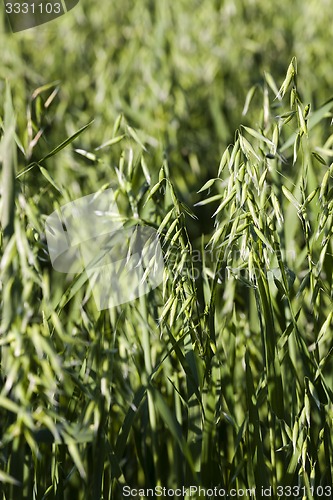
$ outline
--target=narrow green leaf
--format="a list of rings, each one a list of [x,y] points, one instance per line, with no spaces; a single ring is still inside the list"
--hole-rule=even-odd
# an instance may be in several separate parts
[[[39,168],[42,174],[48,181],[59,193],[63,194],[63,190],[59,187],[53,178],[45,168],[39,165]]]
[[[51,157],[55,155],[64,148],[71,143],[89,127],[95,121],[93,120],[81,128],[75,133],[64,141],[39,161],[39,164],[43,163],[46,160]]]

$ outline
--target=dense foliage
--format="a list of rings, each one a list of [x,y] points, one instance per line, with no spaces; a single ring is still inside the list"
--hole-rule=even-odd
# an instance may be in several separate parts
[[[324,487],[332,487],[332,332],[333,264],[332,109],[331,86],[329,2],[292,2],[283,0],[277,4],[255,0],[247,2],[152,1],[81,3],[64,17],[28,32],[11,34],[4,14],[0,17],[2,57],[0,63],[1,279],[0,484],[4,499],[124,498],[124,485],[139,488],[198,486],[209,488],[256,488],[256,499],[263,498],[261,487],[272,487],[278,499],[278,487],[293,486],[293,498],[317,498]],[[99,312],[86,273],[63,275],[52,268],[45,238],[45,219],[53,210],[69,201],[113,186],[122,217],[157,229],[162,246],[165,266],[162,286],[131,302]]]

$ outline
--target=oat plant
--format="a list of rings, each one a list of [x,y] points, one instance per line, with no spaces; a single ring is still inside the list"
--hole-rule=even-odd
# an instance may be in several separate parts
[[[1,111],[1,301],[0,480],[3,499],[124,499],[123,488],[185,487],[255,488],[255,499],[264,498],[261,488],[272,487],[272,498],[283,498],[288,486],[296,499],[314,499],[332,485],[332,215],[332,136],[330,129],[333,99],[318,107],[302,101],[298,88],[296,59],[292,60],[280,88],[270,74],[248,92],[243,117],[255,106],[256,122],[238,127],[232,144],[225,149],[215,175],[200,188],[198,207],[188,206],[177,182],[174,164],[162,145],[134,129],[126,115],[118,116],[107,140],[86,150],[82,145],[86,134],[94,134],[90,117],[56,143],[48,140],[38,150],[38,142],[49,122],[49,103],[56,97],[57,82],[38,88],[28,102],[26,116],[16,116],[8,86]],[[123,220],[156,228],[161,242],[165,266],[162,286],[131,302],[106,310],[97,310],[86,273],[63,275],[52,269],[46,243],[44,223],[47,215],[65,202],[112,186]],[[214,218],[213,231],[201,237],[194,232],[203,205]],[[16,121],[27,124],[27,134],[20,134]]]

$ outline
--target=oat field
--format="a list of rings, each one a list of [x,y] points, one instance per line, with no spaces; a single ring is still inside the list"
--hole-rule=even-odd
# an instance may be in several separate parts
[[[177,0],[123,2],[81,0],[73,10],[48,24],[12,34],[2,3],[0,11],[0,417],[0,489],[3,500],[83,500],[141,498],[193,498],[316,499],[333,497],[333,326],[333,105],[331,51],[332,28],[330,2],[323,0],[266,2]],[[112,188],[123,227],[145,227],[157,234],[163,258],[162,283],[127,302],[104,308],[97,308],[93,283],[84,268],[59,273],[51,259],[46,232],[47,217],[72,201]]]

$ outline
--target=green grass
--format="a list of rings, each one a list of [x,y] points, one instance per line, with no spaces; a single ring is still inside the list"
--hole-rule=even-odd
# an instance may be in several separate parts
[[[1,288],[0,487],[4,499],[124,499],[123,487],[140,488],[196,486],[207,488],[256,488],[256,499],[264,498],[260,488],[273,487],[273,498],[287,498],[288,486],[293,488],[292,498],[317,499],[332,486],[332,277],[333,273],[332,232],[332,101],[329,91],[330,74],[324,11],[310,1],[306,8],[313,22],[308,25],[302,17],[287,15],[288,1],[281,2],[282,10],[262,2],[208,5],[192,1],[196,15],[189,15],[186,2],[172,3],[166,0],[153,7],[143,0],[130,8],[126,1],[103,13],[89,4],[79,5],[68,15],[45,28],[19,35],[1,34],[6,46],[0,74],[8,80],[0,83],[1,245],[0,276]],[[51,212],[68,201],[113,186],[122,217],[156,228],[161,239],[165,264],[163,284],[145,296],[109,310],[97,311],[86,274],[64,275],[52,269],[45,239],[45,219]],[[241,26],[245,45],[235,41]],[[37,57],[33,50],[40,44],[45,47]],[[226,23],[224,37],[220,43],[222,20]],[[314,71],[313,57],[323,57]],[[289,45],[298,57],[290,60]],[[94,44],[83,43],[94,34]]]

